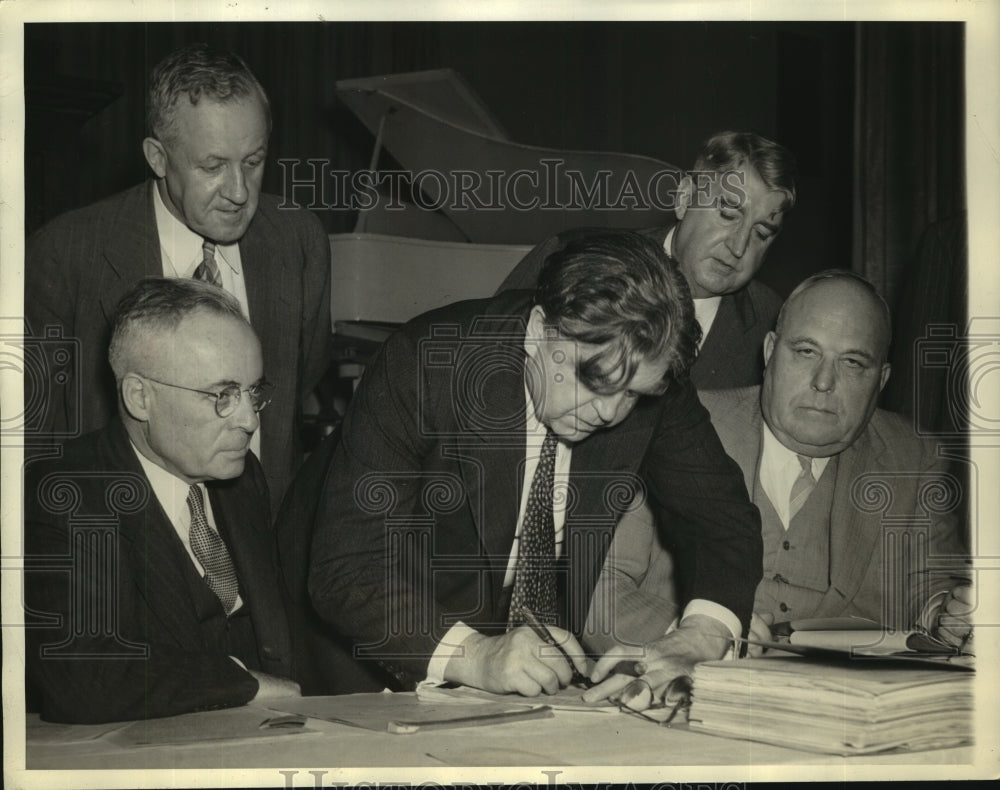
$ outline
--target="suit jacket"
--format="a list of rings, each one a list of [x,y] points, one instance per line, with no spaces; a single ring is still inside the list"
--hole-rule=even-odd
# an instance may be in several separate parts
[[[95,722],[149,718],[244,704],[255,696],[259,683],[227,655],[207,652],[186,574],[194,566],[151,488],[118,417],[106,428],[65,444],[63,457],[29,464],[26,475],[25,529],[26,605],[28,675],[40,694],[43,719],[71,722]],[[206,483],[215,520],[228,545],[256,636],[258,666],[269,674],[292,677],[291,638],[278,574],[263,473],[253,454],[248,454],[246,468],[240,478]]]
[[[44,341],[50,345],[69,342],[74,362],[47,375],[48,401],[37,424],[37,434],[67,439],[104,427],[118,410],[113,376],[106,359],[112,324],[119,299],[143,277],[162,275],[161,253],[150,181],[94,204],[58,217],[27,240],[24,310],[32,333],[39,338],[56,331]],[[305,210],[278,209],[278,197],[262,194],[254,217],[239,245],[252,323],[262,344],[265,374],[276,386],[271,404],[261,413],[262,437],[261,456],[275,508],[301,459],[298,431],[301,404],[328,367],[330,356],[330,244],[317,218]]]
[[[339,429],[323,439],[302,464],[285,496],[275,522],[281,573],[296,624],[295,635],[301,642],[295,645],[296,676],[304,696],[348,693],[379,692],[392,683],[376,664],[354,661],[352,643],[318,616],[310,600],[307,587],[311,545],[321,491],[328,476],[333,454],[339,440]]]
[[[511,291],[493,299],[458,303],[421,316],[390,337],[367,370],[349,407],[321,501],[313,546],[309,591],[320,615],[354,640],[360,654],[377,658],[405,688],[425,676],[428,660],[447,629],[459,620],[486,632],[503,630],[508,613],[502,586],[518,518],[525,456],[524,340],[530,295]],[[725,605],[747,625],[761,561],[760,521],[734,464],[726,457],[689,380],[679,380],[660,398],[644,398],[622,424],[597,432],[573,447],[564,538],[563,574],[568,628],[579,634],[607,546],[619,516],[638,486],[647,490],[657,512],[679,518],[664,518],[664,537],[685,560],[684,599],[703,598]]]
[[[766,335],[774,326],[782,300],[771,288],[752,279],[745,288],[722,297],[716,317],[702,345],[697,359],[690,371],[690,378],[699,390],[735,388],[760,384],[763,374],[763,342]],[[545,259],[572,240],[608,230],[597,228],[584,228],[564,232],[542,242],[529,252],[501,284],[497,293],[513,289],[533,289]],[[677,223],[669,223],[658,227],[636,231],[662,246],[669,231]]]
[[[814,612],[802,613],[798,617],[862,616],[900,628],[912,628],[928,596],[955,585],[954,575],[968,575],[956,513],[961,500],[959,484],[947,475],[946,468],[931,444],[916,437],[904,418],[878,409],[856,441],[838,456],[830,523],[829,587]],[[627,569],[639,566],[651,568],[663,548],[650,538],[651,525],[643,533],[633,526],[618,533],[629,540],[614,541],[613,555],[626,573],[610,567],[604,572],[616,574],[620,598],[614,603],[626,641],[638,641],[646,629],[658,630],[666,622],[662,604],[656,607],[656,595],[670,599],[669,582],[662,573],[638,574]],[[700,393],[727,453],[740,465],[748,490],[753,492],[759,473],[762,443],[762,421],[759,386],[733,391]],[[914,572],[907,572],[907,552],[919,559],[919,528],[927,528],[926,555]],[[886,589],[893,591],[891,600],[883,598]],[[775,611],[776,622],[788,618]],[[903,536],[909,532],[912,543]]]

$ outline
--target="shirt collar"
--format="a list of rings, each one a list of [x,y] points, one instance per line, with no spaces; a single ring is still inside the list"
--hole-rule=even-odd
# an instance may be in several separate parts
[[[526,433],[528,436],[539,435],[544,437],[548,429],[538,420],[535,405],[529,388],[526,382],[524,387],[526,407]]]
[[[793,466],[797,470],[802,470],[797,457],[799,455],[784,445],[780,441],[773,433],[766,422],[762,420],[763,441],[762,456],[762,465],[767,464],[776,469],[786,466]],[[829,461],[829,457],[820,458],[816,457],[812,459],[812,472],[814,479],[819,480]]]
[[[675,260],[672,251],[672,244],[677,225],[675,224],[670,227],[666,235],[663,246],[665,252],[670,259]]]
[[[160,194],[159,186],[160,180],[155,180],[152,184],[155,218],[161,248],[174,271],[174,276],[183,277],[191,277],[203,258],[202,246],[205,240],[172,214],[166,206]],[[238,247],[238,243],[216,245],[215,256],[217,262],[221,260],[236,274],[241,275],[241,259],[231,251]]]
[[[190,485],[153,462],[142,454],[131,439],[130,444],[138,459],[142,468],[159,503],[175,528],[188,513],[187,498],[189,493]]]

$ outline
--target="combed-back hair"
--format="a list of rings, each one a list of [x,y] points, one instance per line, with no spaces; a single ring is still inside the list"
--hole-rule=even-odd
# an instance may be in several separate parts
[[[167,333],[173,331],[184,318],[196,312],[205,311],[221,316],[234,318],[250,326],[236,298],[221,288],[199,280],[183,278],[151,277],[139,281],[121,300],[117,307],[108,355],[109,362],[119,383],[129,371],[128,366],[137,342],[153,333]]]
[[[236,101],[255,95],[259,97],[265,112],[268,134],[271,130],[271,116],[268,98],[263,88],[243,59],[234,53],[217,51],[202,42],[183,47],[169,54],[153,68],[150,79],[147,121],[150,135],[163,142],[171,142],[174,135],[174,112],[177,102],[185,98],[195,107],[204,96],[219,102]]]
[[[795,156],[790,150],[779,144],[752,132],[723,131],[712,135],[704,142],[695,163],[694,170],[700,172],[712,171],[722,173],[742,167],[749,166],[757,173],[768,189],[786,192],[787,198],[782,208],[786,211],[792,208],[796,201],[797,162]]]
[[[541,270],[534,300],[544,311],[546,324],[565,337],[596,345],[609,345],[598,354],[578,361],[578,377],[589,388],[600,395],[615,392],[628,386],[642,360],[668,359],[668,374],[673,378],[684,376],[696,359],[701,330],[695,318],[693,304],[686,280],[670,262],[661,246],[646,237],[631,232],[619,231],[598,234],[575,240],[547,258]]]

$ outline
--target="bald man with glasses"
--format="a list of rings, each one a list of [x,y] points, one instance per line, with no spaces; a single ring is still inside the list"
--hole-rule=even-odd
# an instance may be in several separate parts
[[[118,415],[107,427],[66,444],[62,457],[28,465],[25,492],[26,619],[39,625],[27,630],[29,700],[34,689],[44,719],[68,722],[99,722],[159,717],[300,693],[292,666],[293,631],[276,564],[266,482],[249,442],[270,399],[271,386],[264,378],[260,343],[232,295],[195,279],[151,278],[141,281],[120,303],[108,354],[118,389]]]

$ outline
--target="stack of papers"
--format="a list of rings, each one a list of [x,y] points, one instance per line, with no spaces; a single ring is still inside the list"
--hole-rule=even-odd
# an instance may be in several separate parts
[[[846,755],[873,753],[893,749],[924,750],[962,745],[972,742],[973,695],[974,673],[874,661],[815,661],[794,657],[705,662],[696,666],[690,714],[690,728],[718,735],[765,742],[805,750]]]
[[[771,630],[780,641],[785,639],[792,645],[821,648],[847,652],[857,655],[881,656],[888,655],[937,656],[955,655],[958,651],[950,645],[926,632],[914,631],[892,631],[869,619],[857,617],[840,617],[797,620],[774,625]]]

